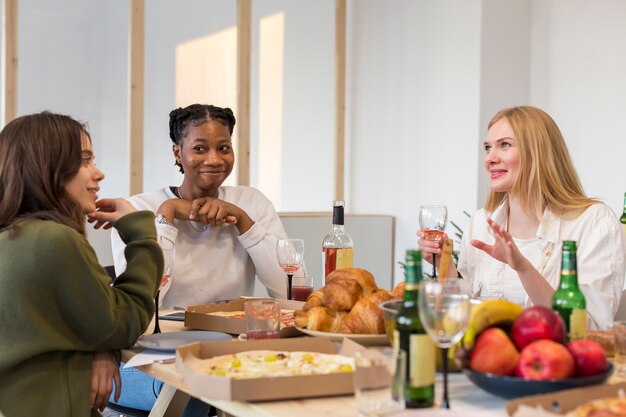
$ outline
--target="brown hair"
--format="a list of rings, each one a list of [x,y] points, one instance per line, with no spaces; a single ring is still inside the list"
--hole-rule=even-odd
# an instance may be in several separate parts
[[[520,199],[522,205],[528,213],[540,220],[546,208],[560,216],[567,217],[578,215],[597,201],[586,197],[562,135],[554,120],[544,111],[535,107],[521,106],[500,110],[489,122],[488,128],[503,118],[507,120],[512,129],[519,148],[520,156],[520,170],[511,193]],[[486,211],[492,212],[506,198],[507,193],[490,191],[485,206]]]
[[[68,116],[46,112],[18,117],[5,126],[0,133],[0,210],[0,231],[11,230],[12,236],[18,232],[20,222],[32,218],[51,220],[68,226],[85,235],[85,217],[81,206],[65,191],[65,183],[76,175],[81,165],[82,157],[82,135],[89,136],[84,126]]]

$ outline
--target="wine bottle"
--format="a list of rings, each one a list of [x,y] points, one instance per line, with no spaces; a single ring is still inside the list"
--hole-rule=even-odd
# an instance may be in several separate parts
[[[578,286],[577,271],[576,246],[576,241],[563,241],[562,251],[561,276],[559,286],[553,295],[551,303],[552,309],[558,312],[564,320],[568,334],[569,340],[582,339],[586,337],[587,322],[586,301],[584,295]]]
[[[624,234],[626,234],[626,193],[624,193],[624,212],[622,213],[622,217],[619,218],[619,221],[622,225],[622,229],[624,230]]]
[[[333,210],[332,229],[325,237],[322,244],[323,260],[324,282],[326,282],[326,277],[336,269],[349,268],[353,267],[353,242],[351,236],[345,231],[344,222],[344,201],[337,200],[333,202]]]
[[[405,268],[405,294],[404,301],[396,316],[394,336],[394,348],[403,350],[407,353],[406,358],[406,377],[404,395],[406,408],[417,408],[432,407],[434,402],[434,390],[436,363],[436,348],[434,342],[426,332],[421,322],[418,312],[419,285],[422,279],[421,260],[421,253],[417,250],[407,250]]]

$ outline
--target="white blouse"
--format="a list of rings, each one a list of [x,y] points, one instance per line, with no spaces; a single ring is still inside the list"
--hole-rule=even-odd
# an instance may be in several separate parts
[[[554,289],[559,285],[562,242],[567,239],[577,241],[577,268],[579,285],[586,298],[590,328],[609,329],[618,308],[625,279],[626,238],[614,213],[604,204],[598,203],[591,206],[575,219],[564,219],[549,211],[545,211],[534,239],[524,240],[514,239],[520,251],[542,275]],[[506,228],[508,208],[508,202],[504,201],[493,213],[488,213],[482,208],[473,215],[463,235],[458,270],[465,278],[470,280],[474,292],[482,285],[481,296],[502,297],[526,306],[532,305],[516,273],[510,267],[471,245],[471,239],[477,239],[492,245],[495,240],[486,220],[489,216],[498,224]]]

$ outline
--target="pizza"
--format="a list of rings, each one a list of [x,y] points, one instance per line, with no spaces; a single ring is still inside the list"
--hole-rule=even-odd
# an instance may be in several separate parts
[[[626,417],[626,398],[619,398],[615,397],[613,398],[605,398],[589,402],[581,405],[567,415],[571,417]]]
[[[326,354],[317,352],[260,350],[253,350],[239,353],[223,355],[201,360],[193,365],[194,371],[215,376],[228,377],[239,379],[267,377],[324,374],[353,372],[354,368],[353,358],[336,354]]]
[[[295,317],[294,310],[285,310],[281,309],[281,328],[294,326]],[[228,318],[245,319],[246,316],[244,311],[238,310],[240,311],[218,311],[207,313],[211,315]]]

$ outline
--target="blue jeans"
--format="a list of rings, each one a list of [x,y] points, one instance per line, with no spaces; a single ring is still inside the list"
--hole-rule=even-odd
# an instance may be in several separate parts
[[[156,379],[134,368],[123,368],[124,362],[120,367],[120,372],[122,380],[122,391],[118,404],[123,406],[147,411],[151,410],[163,386],[163,382]],[[206,417],[209,413],[210,405],[192,397],[184,410],[183,417]],[[109,401],[114,403],[114,391]]]

